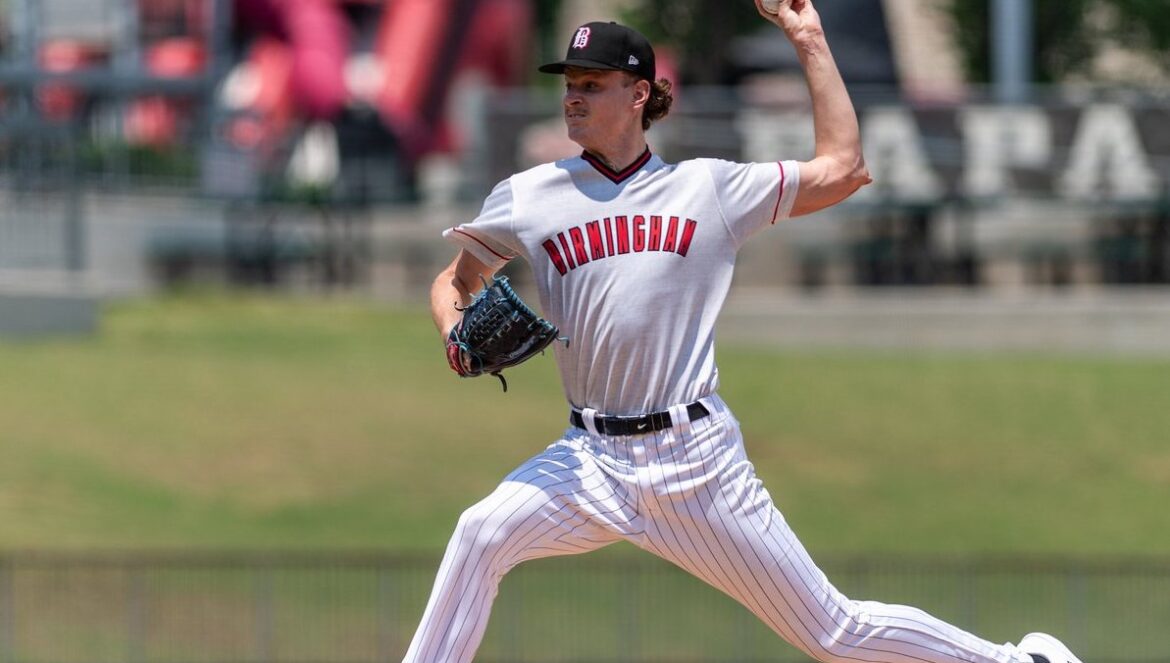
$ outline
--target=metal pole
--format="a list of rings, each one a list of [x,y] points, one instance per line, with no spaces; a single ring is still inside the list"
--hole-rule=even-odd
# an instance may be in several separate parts
[[[11,13],[11,30],[13,55],[10,66],[26,71],[33,71],[38,67],[37,58],[38,45],[40,41],[40,15],[34,0],[12,0],[9,6]],[[26,120],[33,112],[31,86],[17,84],[9,88],[9,94],[7,113],[10,118],[21,117]]]
[[[138,6],[136,0],[123,0],[114,6],[115,18],[115,38],[114,51],[112,55],[112,63],[117,74],[123,75],[139,73],[142,65],[140,35],[140,20]]]
[[[114,14],[114,40],[112,56],[112,73],[115,80],[126,80],[139,77],[143,73],[140,38],[139,9],[136,0],[120,0],[111,7]],[[121,137],[126,137],[125,121],[130,102],[123,90],[103,90],[102,93],[110,95],[109,101],[115,111],[113,115],[117,133]],[[128,145],[124,143],[110,153],[115,178],[123,183],[129,182],[131,166]]]
[[[64,183],[65,191],[66,214],[63,239],[65,247],[66,270],[78,276],[88,268],[86,223],[83,196],[83,185],[82,168],[75,141],[67,147],[67,165],[68,181]]]
[[[1033,63],[1033,0],[991,0],[991,50],[993,61],[993,81],[996,99],[999,103],[1010,104],[1024,103],[1028,98],[1032,81]]]
[[[210,4],[210,15],[207,21],[207,32],[204,37],[206,46],[209,54],[207,75],[211,77],[213,84],[217,83],[227,72],[231,65],[230,40],[230,35],[232,28],[232,9],[228,0],[214,0]]]
[[[36,10],[35,0],[13,0],[11,5],[12,15],[12,33],[17,66],[30,68],[36,66],[36,55],[39,42],[40,14]]]

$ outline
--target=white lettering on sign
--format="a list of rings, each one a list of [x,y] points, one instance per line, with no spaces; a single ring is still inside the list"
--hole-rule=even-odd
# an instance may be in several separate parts
[[[813,157],[815,146],[815,134],[811,115],[803,112],[785,112],[779,113],[749,108],[740,114],[736,122],[736,128],[745,138],[743,148],[743,158],[750,162],[766,162],[792,158],[809,159]]]
[[[1129,110],[1117,105],[1095,105],[1087,108],[1082,115],[1070,152],[1069,163],[1059,182],[1059,193],[1071,198],[1088,200],[1093,199],[1136,200],[1150,199],[1158,195],[1159,183]]]
[[[964,138],[964,168],[962,184],[963,193],[975,197],[991,197],[1015,192],[1009,169],[1015,167],[1039,169],[1050,163],[1052,156],[1052,129],[1048,116],[1042,109],[1035,107],[999,107],[973,106],[959,111],[958,122]]]
[[[1152,201],[1159,198],[1170,179],[1170,153],[1150,154],[1149,145],[1167,145],[1165,136],[1144,141],[1132,109],[1117,104],[1097,104],[1083,108],[1070,141],[1057,144],[1053,116],[1042,106],[975,106],[927,111],[934,114],[931,128],[940,134],[923,133],[910,107],[871,107],[860,112],[864,155],[875,182],[857,193],[858,201],[888,200],[911,203],[935,203],[948,193],[983,198],[1021,193],[1049,193],[1078,200]],[[762,162],[784,159],[808,160],[815,155],[815,134],[811,114],[806,111],[777,112],[745,108],[735,124],[742,137],[744,160]],[[1170,131],[1156,121],[1146,120],[1145,131]],[[1170,109],[1147,109],[1155,117],[1170,117]],[[950,121],[959,134],[957,139],[945,129]]]
[[[860,200],[871,200],[875,198],[892,198],[908,202],[928,202],[939,199],[945,188],[932,168],[923,145],[916,121],[909,109],[889,107],[869,110],[863,118],[862,127],[863,152],[874,183],[859,192]]]

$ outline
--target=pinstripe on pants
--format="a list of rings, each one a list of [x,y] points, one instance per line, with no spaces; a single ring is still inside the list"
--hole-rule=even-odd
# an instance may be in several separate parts
[[[974,636],[914,608],[848,599],[835,589],[811,559],[773,503],[746,458],[738,423],[717,395],[703,400],[713,414],[700,420],[642,436],[606,437],[570,427],[563,438],[516,469],[487,497],[462,514],[439,569],[435,587],[403,663],[453,663],[471,661],[482,638],[501,578],[518,563],[537,558],[587,552],[624,539],[669,561],[735,598],[787,641],[819,661],[970,663],[1031,663],[1031,658],[1009,644],[997,645]]]

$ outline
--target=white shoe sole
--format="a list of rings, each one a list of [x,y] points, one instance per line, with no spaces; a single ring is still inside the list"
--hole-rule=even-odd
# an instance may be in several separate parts
[[[1030,633],[1021,639],[1018,648],[1027,653],[1034,653],[1044,656],[1049,659],[1050,663],[1083,663],[1064,644],[1055,637],[1042,633]],[[1028,645],[1034,643],[1033,647]]]

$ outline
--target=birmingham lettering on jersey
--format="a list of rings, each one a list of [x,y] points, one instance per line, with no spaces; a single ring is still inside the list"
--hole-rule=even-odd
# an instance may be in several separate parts
[[[697,225],[697,221],[676,216],[646,215],[608,217],[572,227],[544,241],[542,245],[559,274],[563,276],[582,265],[617,255],[650,251],[672,252],[685,257],[689,251]]]

